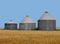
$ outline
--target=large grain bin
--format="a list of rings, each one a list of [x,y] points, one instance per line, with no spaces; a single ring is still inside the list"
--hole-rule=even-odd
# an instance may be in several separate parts
[[[11,20],[9,22],[5,23],[5,29],[12,30],[18,29],[17,28],[17,23],[16,23]]]
[[[36,27],[36,23],[28,16],[26,16],[19,24],[19,29],[29,30],[37,28]]]
[[[38,29],[41,30],[56,30],[56,20],[46,11],[41,17],[38,21]]]

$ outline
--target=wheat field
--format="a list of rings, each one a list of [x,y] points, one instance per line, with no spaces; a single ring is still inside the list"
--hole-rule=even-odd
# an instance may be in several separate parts
[[[0,44],[60,44],[60,31],[34,31],[22,30],[0,30]]]

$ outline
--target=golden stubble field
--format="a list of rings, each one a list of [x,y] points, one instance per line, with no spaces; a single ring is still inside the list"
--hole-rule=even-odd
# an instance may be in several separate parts
[[[0,30],[0,44],[60,44],[60,31],[28,31],[24,30],[26,31],[22,30]]]

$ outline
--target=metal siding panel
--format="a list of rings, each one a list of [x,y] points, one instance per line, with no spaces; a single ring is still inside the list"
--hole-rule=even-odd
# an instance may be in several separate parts
[[[19,28],[21,28],[22,30],[22,28],[26,30],[30,30],[34,28],[35,28],[35,23],[22,23],[23,25],[23,27],[20,23],[19,26],[20,24]]]
[[[55,30],[56,28],[56,20],[38,20],[38,29],[41,30]]]
[[[17,29],[17,24],[5,24],[5,29],[13,30]]]
[[[24,23],[20,23],[19,25],[19,29],[24,29],[25,25]]]

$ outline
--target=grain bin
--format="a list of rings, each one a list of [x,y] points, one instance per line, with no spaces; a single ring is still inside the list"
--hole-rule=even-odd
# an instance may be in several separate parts
[[[56,20],[46,11],[41,17],[38,21],[38,30],[56,30]]]
[[[26,16],[19,24],[19,29],[29,30],[37,28],[36,27],[36,23],[28,16]]]
[[[17,28],[17,23],[16,23],[11,20],[9,22],[5,23],[5,29],[12,30],[18,29]]]

